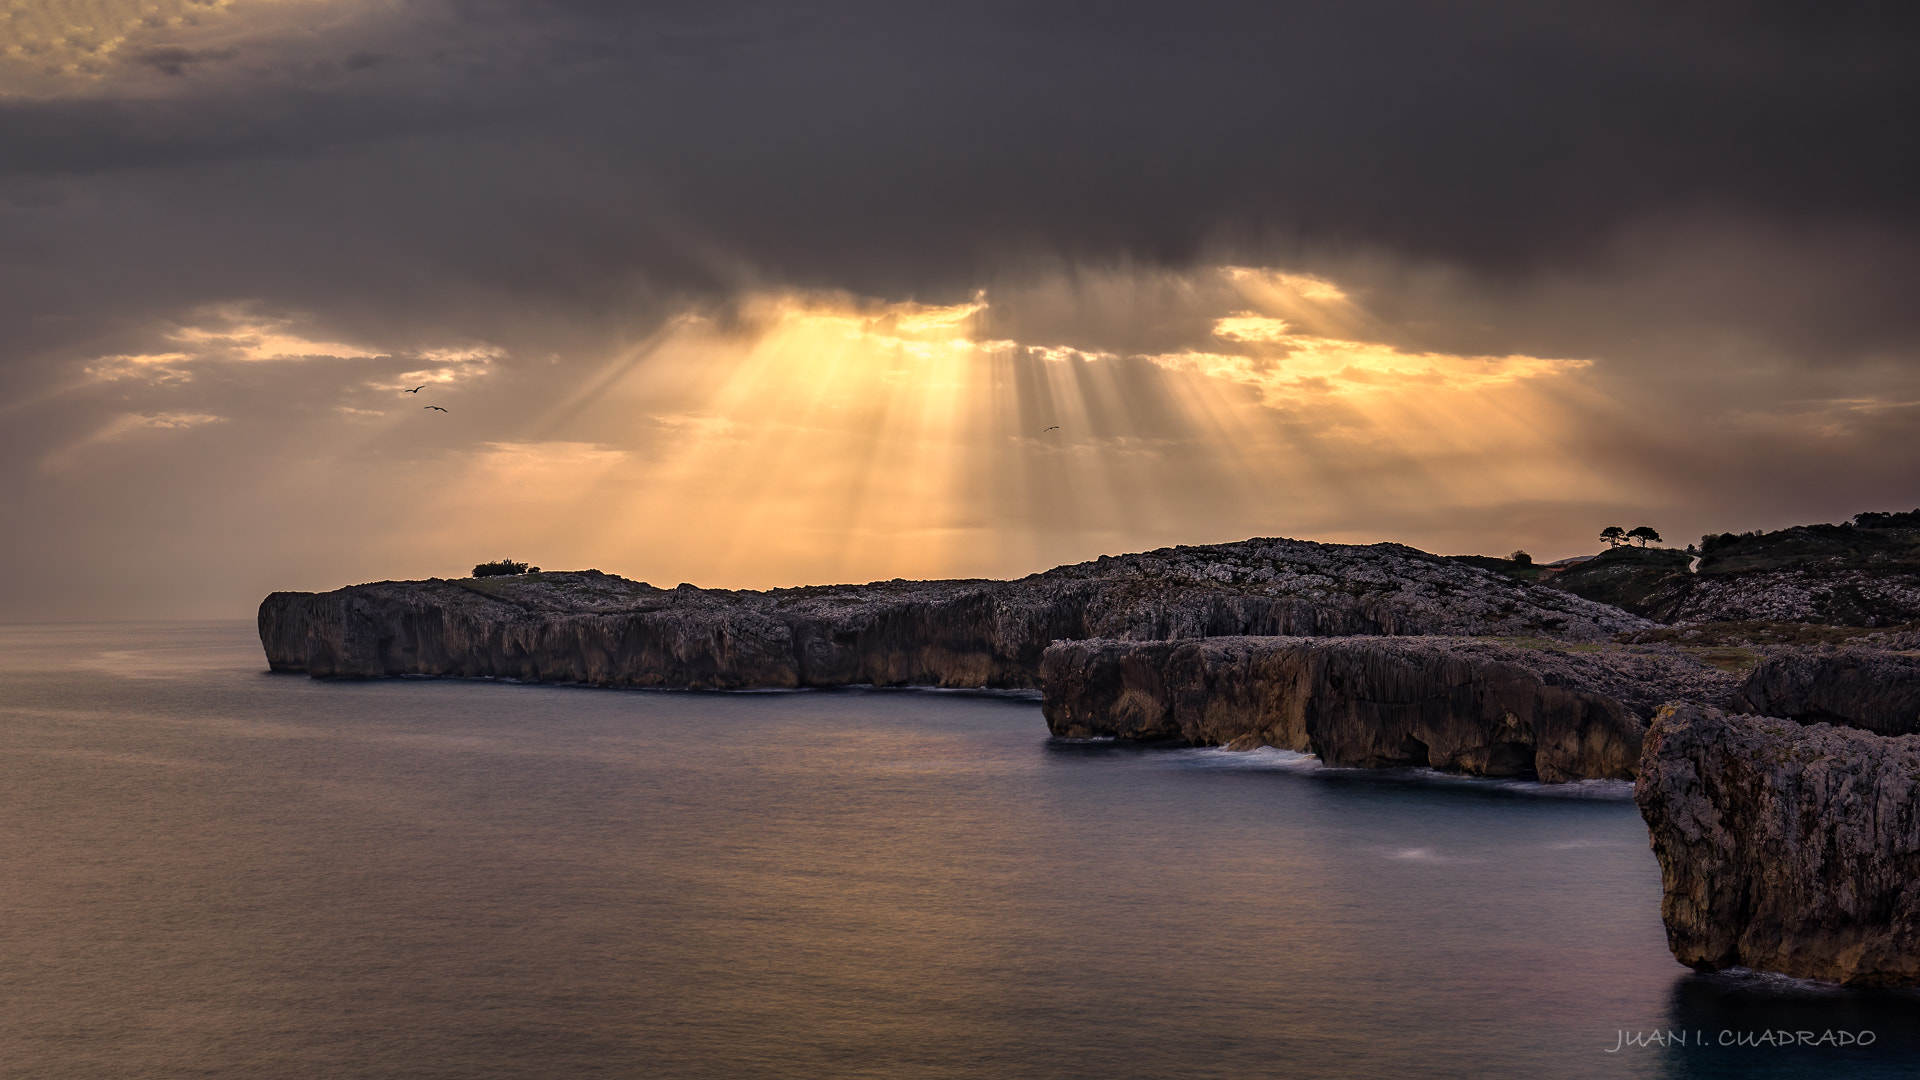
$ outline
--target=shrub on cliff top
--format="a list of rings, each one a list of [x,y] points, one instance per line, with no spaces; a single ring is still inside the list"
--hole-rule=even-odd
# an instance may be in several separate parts
[[[1920,527],[1920,509],[1906,512],[1865,512],[1855,515],[1851,523],[1858,528],[1907,528]]]
[[[526,573],[530,570],[528,563],[504,559],[498,561],[478,564],[473,568],[472,576],[477,578],[484,577],[514,575]]]

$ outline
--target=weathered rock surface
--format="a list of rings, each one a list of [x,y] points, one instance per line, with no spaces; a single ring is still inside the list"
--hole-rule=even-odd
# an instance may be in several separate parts
[[[1671,608],[1670,622],[1697,623],[1739,620],[1792,621],[1866,627],[1889,626],[1920,619],[1920,576],[1903,570],[1825,569],[1775,569],[1697,576],[1688,591]]]
[[[1392,544],[1356,546],[1266,539],[1207,547],[1173,548],[1062,567],[1015,581],[900,581],[753,592],[654,587],[592,571],[361,585],[323,593],[274,593],[258,614],[262,641],[272,668],[327,677],[374,677],[409,674],[506,677],[532,681],[676,687],[782,687],[854,684],[1019,687],[1038,686],[1041,653],[1053,640],[1098,637],[1151,640],[1242,634],[1343,635],[1475,634],[1534,635],[1569,641],[1599,641],[1653,624],[1616,609]]]
[[[1420,765],[1492,776],[1536,775],[1546,781],[1632,777],[1645,723],[1621,697],[1641,703],[1676,693],[1725,696],[1732,679],[1682,654],[1629,654],[1630,660],[1449,638],[1378,638],[1216,637],[1174,642],[1079,641],[1058,643],[1046,651],[1042,665],[1043,711],[1054,734],[1068,738],[1110,737],[1243,747],[1267,745],[1316,754],[1331,765],[1367,767]]]
[[[1724,713],[1694,706],[1676,706],[1657,715],[1644,742],[1635,794],[1663,872],[1663,913],[1670,947],[1678,961],[1704,971],[1736,966],[1858,985],[1920,985],[1920,736],[1886,737],[1859,730]]]
[[[1890,736],[1920,733],[1920,655],[1860,648],[1775,653],[1760,661],[1732,697],[1733,711],[1791,719],[1800,723],[1823,723],[1852,727]]]

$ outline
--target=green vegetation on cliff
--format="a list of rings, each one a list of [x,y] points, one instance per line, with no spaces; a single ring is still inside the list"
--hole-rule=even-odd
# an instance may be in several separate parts
[[[1887,521],[1888,525],[1824,524],[1797,526],[1773,532],[1726,533],[1702,537],[1701,574],[1726,574],[1765,569],[1802,568],[1920,571],[1920,512],[1897,514],[1860,514],[1854,521]]]
[[[1552,575],[1545,583],[1591,600],[1609,604],[1659,622],[1671,621],[1691,587],[1688,567],[1692,557],[1684,552],[1661,548],[1612,547],[1589,561],[1573,565]]]
[[[1544,584],[1660,622],[1696,625],[1722,623],[1744,627],[1804,624],[1839,627],[1884,628],[1920,619],[1920,511],[1901,513],[1862,513],[1847,523],[1796,526],[1771,532],[1725,533],[1703,537],[1693,572],[1688,571],[1695,554],[1662,548],[1614,547],[1590,560],[1547,575]],[[1733,635],[1757,644],[1781,636],[1772,630],[1762,635]]]

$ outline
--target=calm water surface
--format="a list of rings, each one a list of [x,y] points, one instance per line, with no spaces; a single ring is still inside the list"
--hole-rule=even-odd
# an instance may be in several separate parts
[[[1660,926],[1658,869],[1623,786],[1564,788],[1319,769],[1295,756],[1051,742],[1034,701],[932,692],[701,693],[623,692],[432,680],[331,683],[267,674],[250,624],[0,627],[0,1072],[20,1077],[1523,1077],[1920,1076],[1920,997],[1848,992],[1774,979],[1694,976],[1671,961]],[[1875,1032],[1866,1050],[1721,1048],[1719,1036],[1776,1030]],[[1609,1049],[1657,1030],[1663,1043]]]

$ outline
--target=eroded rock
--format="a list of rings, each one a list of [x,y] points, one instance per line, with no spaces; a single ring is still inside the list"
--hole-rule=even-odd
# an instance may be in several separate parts
[[[1630,777],[1639,753],[1643,721],[1618,699],[1603,692],[1609,681],[1605,668],[1568,657],[1491,642],[1436,638],[1219,637],[1177,642],[1078,641],[1057,643],[1043,655],[1044,713],[1054,734],[1071,738],[1110,737],[1244,748],[1265,745],[1315,754],[1331,765],[1364,767],[1419,765],[1491,776],[1536,776],[1545,781]],[[1705,666],[1676,655],[1675,665]]]
[[[1920,985],[1920,736],[1886,737],[1858,730],[1678,705],[1662,710],[1647,732],[1636,782],[1636,800],[1648,826],[1664,879],[1662,912],[1671,949],[1679,962],[1704,971],[1737,966],[1856,985]]]

